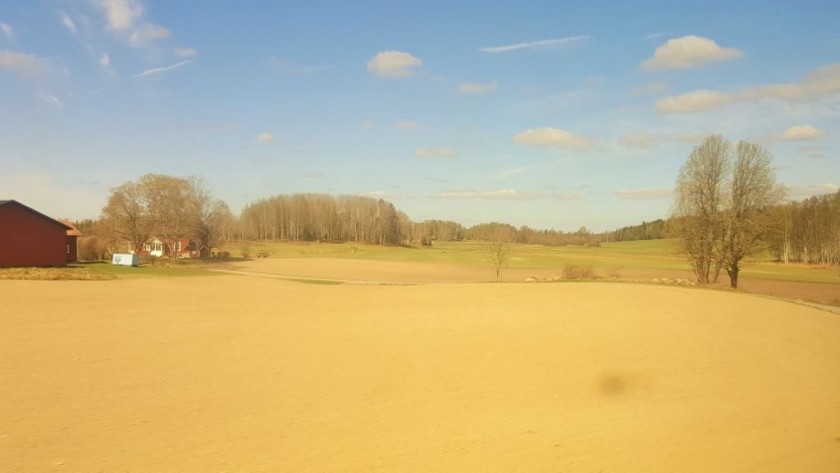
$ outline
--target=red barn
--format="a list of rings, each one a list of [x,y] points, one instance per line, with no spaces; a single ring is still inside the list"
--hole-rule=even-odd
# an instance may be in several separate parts
[[[14,200],[0,200],[0,267],[61,266],[65,266],[69,259],[68,238],[67,232],[72,228]],[[75,253],[71,257],[75,262]]]

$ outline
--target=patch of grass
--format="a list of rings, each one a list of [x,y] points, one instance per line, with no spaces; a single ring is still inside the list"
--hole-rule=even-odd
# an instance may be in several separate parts
[[[186,261],[181,260],[173,263],[165,262],[152,265],[143,265],[136,267],[114,265],[105,262],[97,263],[83,263],[78,265],[93,273],[120,279],[143,278],[170,277],[197,276],[214,276],[219,274],[208,270],[211,265],[199,260]]]
[[[54,268],[26,267],[28,268],[0,268],[0,280],[107,280],[116,279],[116,275],[111,275],[88,270],[86,268],[74,266]]]

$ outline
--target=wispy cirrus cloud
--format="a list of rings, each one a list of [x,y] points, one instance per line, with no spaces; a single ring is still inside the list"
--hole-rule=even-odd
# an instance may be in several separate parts
[[[9,42],[14,41],[15,37],[15,33],[13,27],[6,23],[0,22],[0,30]]]
[[[484,94],[493,93],[499,90],[498,84],[494,81],[495,82],[483,83],[459,83],[459,93],[471,95]]]
[[[646,70],[687,69],[700,67],[710,63],[741,58],[744,54],[736,48],[725,48],[718,45],[712,40],[704,37],[693,35],[689,35],[678,38],[670,39],[663,45],[657,48],[652,57],[642,62],[641,69]]]
[[[377,53],[373,58],[368,61],[367,66],[368,71],[379,77],[386,78],[400,78],[413,77],[418,75],[417,69],[423,65],[422,60],[406,52],[400,51],[389,50]]]
[[[490,53],[499,53],[527,49],[552,49],[579,44],[588,40],[590,36],[582,35],[568,37],[539,40],[534,41],[517,43],[499,46],[486,47],[480,48],[480,51]]]
[[[132,77],[139,78],[158,75],[166,73],[184,66],[185,65],[190,64],[193,60],[184,60],[168,66],[149,69],[142,72]]]
[[[64,104],[62,100],[43,89],[39,89],[35,91],[35,95],[38,99],[47,104],[51,106],[58,107],[62,107]]]
[[[419,127],[419,123],[412,121],[399,121],[394,124],[394,128],[399,129],[404,129],[406,130],[411,129],[415,129]]]
[[[529,193],[517,191],[516,189],[499,189],[501,190],[483,191],[466,190],[458,191],[445,191],[433,196],[438,199],[451,200],[534,200],[542,198],[542,194]]]
[[[264,133],[260,133],[257,137],[257,140],[261,142],[266,142],[266,143],[275,141],[274,140],[274,138],[272,134],[268,132],[262,132]]]
[[[445,158],[454,157],[456,154],[454,150],[447,148],[418,148],[415,153],[417,157],[424,158]]]
[[[716,110],[737,103],[757,102],[765,100],[778,100],[787,102],[817,99],[840,94],[840,63],[836,63],[817,68],[809,72],[798,83],[771,84],[752,87],[733,92],[727,92],[711,90],[697,90],[674,96],[666,97],[654,103],[658,113],[695,113]]]
[[[591,149],[595,146],[596,141],[590,138],[563,130],[549,127],[541,127],[527,130],[514,136],[513,140],[517,143],[532,146],[547,147],[575,151],[586,151]]]
[[[70,33],[74,35],[78,34],[78,29],[74,21],[66,12],[62,10],[58,10],[58,14],[61,21],[63,25]]]
[[[673,189],[657,188],[641,188],[639,189],[619,189],[614,191],[614,195],[620,199],[641,200],[646,200],[669,199],[673,197]]]

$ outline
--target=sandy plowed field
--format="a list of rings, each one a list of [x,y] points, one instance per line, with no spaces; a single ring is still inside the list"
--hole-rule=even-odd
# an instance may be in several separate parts
[[[609,472],[839,472],[840,468],[840,316],[815,309],[741,294],[669,287],[598,283],[532,284],[446,284],[403,286],[352,285],[324,286],[265,278],[233,276],[81,282],[0,281],[0,472]]]

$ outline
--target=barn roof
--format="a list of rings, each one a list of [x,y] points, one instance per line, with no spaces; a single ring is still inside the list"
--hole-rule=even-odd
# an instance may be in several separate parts
[[[0,200],[0,207],[7,205],[16,206],[34,215],[49,221],[58,225],[62,227],[66,230],[71,230],[74,228],[67,225],[40,212],[17,201],[13,200]]]
[[[76,228],[70,220],[66,219],[59,219],[59,222],[70,228],[67,231],[67,235],[70,236],[82,236],[83,234],[81,231]]]

